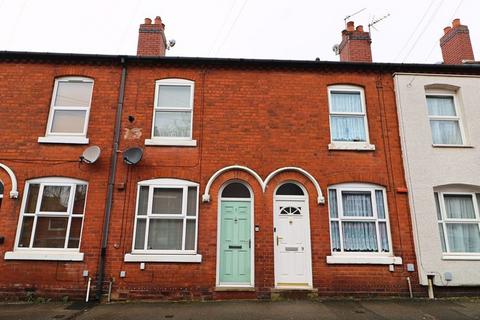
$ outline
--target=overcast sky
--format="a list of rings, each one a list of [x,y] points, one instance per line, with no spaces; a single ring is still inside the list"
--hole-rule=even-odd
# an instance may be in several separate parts
[[[443,28],[451,23],[452,18],[461,18],[462,23],[469,26],[476,59],[480,59],[480,0],[371,0],[367,1],[263,0],[71,0],[0,0],[0,50],[110,54],[135,54],[139,24],[147,17],[161,16],[166,26],[167,39],[176,39],[176,46],[166,53],[171,56],[222,57],[275,59],[312,60],[318,57],[322,60],[339,60],[332,50],[333,45],[340,42],[345,17],[362,9],[367,8],[350,19],[365,26],[375,19],[390,14],[388,18],[375,25],[376,29],[372,29],[372,48],[374,62],[403,62],[434,63],[442,60],[438,41],[443,33]]]

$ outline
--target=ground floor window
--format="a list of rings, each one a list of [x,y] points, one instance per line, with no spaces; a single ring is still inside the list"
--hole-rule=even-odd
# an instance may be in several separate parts
[[[470,192],[451,192],[447,190],[434,193],[436,206],[439,230],[443,252],[448,253],[480,253],[480,217],[479,213],[480,201],[480,193]]]
[[[389,253],[391,250],[390,232],[385,190],[383,187],[366,184],[341,184],[329,187],[329,197],[330,229],[332,253],[343,253],[347,254],[366,253]]]
[[[80,244],[87,191],[87,183],[82,181],[66,178],[41,178],[43,179],[30,180],[26,184],[17,234],[16,248],[20,250],[27,249],[72,249],[78,251]]]
[[[196,253],[197,226],[198,206],[198,184],[189,181],[176,179],[155,179],[140,182],[138,186],[137,205],[135,219],[135,226],[133,246],[133,253],[168,254],[192,254]]]

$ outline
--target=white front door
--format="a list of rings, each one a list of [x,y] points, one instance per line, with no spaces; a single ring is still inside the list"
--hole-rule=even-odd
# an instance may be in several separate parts
[[[274,218],[275,225],[274,230],[275,264],[275,286],[279,288],[311,288],[312,284],[310,235],[310,229],[308,203],[306,198],[292,196],[291,198],[277,196],[275,201]]]

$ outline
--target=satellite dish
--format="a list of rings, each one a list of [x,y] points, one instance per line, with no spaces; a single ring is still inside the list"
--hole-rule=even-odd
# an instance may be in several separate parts
[[[339,55],[340,51],[340,47],[339,44],[335,44],[334,46],[333,44],[332,51],[337,55]]]
[[[143,155],[143,149],[142,149],[138,147],[133,147],[128,149],[123,152],[123,158],[124,162],[130,165],[134,165],[138,163],[141,159]]]
[[[89,164],[93,163],[97,161],[101,153],[101,149],[97,146],[91,146],[84,150],[83,154],[80,157],[80,161]]]

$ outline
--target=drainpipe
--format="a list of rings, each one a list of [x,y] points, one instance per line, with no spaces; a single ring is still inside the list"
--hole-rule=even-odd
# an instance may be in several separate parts
[[[101,247],[101,251],[98,268],[96,300],[100,300],[101,299],[103,284],[105,273],[105,263],[108,239],[109,228],[112,205],[114,186],[118,156],[122,113],[125,89],[125,85],[127,72],[125,58],[122,56],[120,61],[122,68],[118,100],[116,118],[114,132],[114,137],[109,178],[104,220]]]

